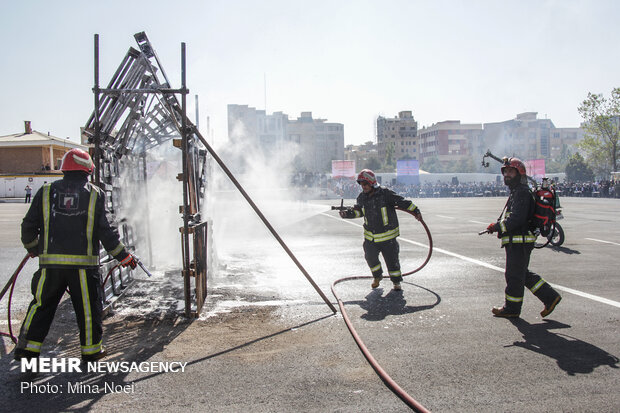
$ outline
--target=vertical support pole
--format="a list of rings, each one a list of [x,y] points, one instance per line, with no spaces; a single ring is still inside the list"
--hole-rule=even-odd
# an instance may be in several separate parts
[[[95,33],[94,38],[94,85],[93,92],[94,90],[95,120],[95,130],[94,134],[95,148],[95,157],[94,161],[95,165],[95,185],[100,186],[101,179],[100,170],[101,172],[100,145],[100,100],[99,77],[99,35]]]
[[[195,119],[195,123],[196,129],[200,130],[199,129],[199,100],[198,95],[195,95],[195,112],[196,114]]]
[[[189,202],[188,197],[189,177],[189,173],[187,165],[188,147],[186,101],[187,96],[186,87],[186,45],[182,42],[181,47],[182,92],[181,98],[182,104],[182,126],[181,134],[182,142],[183,198],[183,226],[184,230],[182,234],[185,254],[184,257],[183,270],[185,298],[185,313],[187,317],[191,317],[191,295],[190,272],[190,251],[192,251],[189,244]]]
[[[146,149],[141,153],[142,165],[142,174],[144,193],[144,199],[148,201],[144,203],[146,209],[145,214],[146,218],[146,222],[145,229],[147,238],[148,252],[148,262],[150,266],[153,266],[152,247],[152,243],[150,229],[150,212],[148,199],[148,181],[147,166]]]

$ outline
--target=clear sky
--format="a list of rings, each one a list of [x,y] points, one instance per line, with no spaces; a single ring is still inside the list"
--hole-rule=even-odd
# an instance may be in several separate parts
[[[518,112],[534,111],[552,120],[557,127],[578,127],[581,120],[576,109],[589,92],[608,94],[620,84],[620,3],[616,0],[460,0],[426,1],[406,0],[348,1],[240,0],[116,1],[18,1],[2,0],[0,12],[0,77],[3,81],[0,120],[0,136],[23,131],[23,120],[32,120],[33,129],[78,141],[79,127],[84,125],[93,109],[93,34],[100,34],[101,84],[105,86],[130,46],[137,47],[132,34],[145,30],[175,88],[180,86],[180,44],[186,42],[190,117],[194,118],[194,94],[199,96],[201,130],[205,133],[208,115],[217,144],[227,136],[226,104],[245,104],[271,112],[282,111],[294,119],[303,111],[311,111],[314,117],[345,124],[345,144],[374,140],[376,116],[392,117],[402,110],[412,110],[420,128],[445,120],[460,120],[464,123],[498,122],[514,118]]]

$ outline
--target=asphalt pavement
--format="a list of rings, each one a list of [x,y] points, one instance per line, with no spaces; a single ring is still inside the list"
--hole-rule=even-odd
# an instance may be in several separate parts
[[[402,292],[391,291],[389,279],[372,291],[367,280],[348,281],[335,286],[359,335],[380,365],[411,396],[432,412],[620,412],[620,200],[608,199],[562,198],[566,239],[562,247],[535,250],[530,267],[559,290],[564,299],[549,317],[541,319],[542,304],[527,290],[521,319],[509,320],[491,317],[491,306],[503,304],[504,276],[504,253],[494,235],[477,235],[500,214],[505,199],[499,198],[415,199],[432,233],[434,249],[428,266],[404,280]],[[182,284],[178,268],[155,269],[153,279],[137,274],[135,283],[117,303],[111,316],[105,320],[105,342],[111,355],[105,361],[187,363],[183,372],[132,371],[128,372],[41,373],[33,378],[22,373],[12,357],[13,344],[5,337],[0,348],[1,392],[10,411],[87,411],[338,412],[389,412],[410,411],[404,403],[388,390],[363,357],[339,314],[335,316],[257,219],[253,227],[244,225],[228,230],[217,246],[217,268],[209,278],[209,294],[201,318],[189,320],[181,316]],[[321,200],[290,207],[291,219],[278,223],[277,230],[325,294],[336,304],[329,287],[338,278],[370,274],[363,258],[361,220],[341,220],[328,206],[339,202]],[[19,243],[19,224],[26,210],[24,204],[0,203],[0,281],[3,286],[25,254]],[[69,301],[62,302],[42,352],[56,358],[80,357],[75,321]],[[401,262],[404,272],[417,267],[428,252],[428,239],[416,219],[401,213]],[[13,306],[15,330],[24,316],[29,300],[30,277],[37,264],[31,259],[18,280]],[[0,303],[0,314],[6,314],[6,296]],[[6,316],[0,318],[0,330],[6,331]],[[169,241],[179,243],[177,233]]]

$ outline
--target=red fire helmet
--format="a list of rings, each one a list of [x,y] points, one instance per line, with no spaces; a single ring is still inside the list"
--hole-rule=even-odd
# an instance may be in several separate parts
[[[61,167],[61,171],[82,171],[91,174],[94,169],[94,164],[89,154],[83,150],[76,148],[69,150],[64,156]]]
[[[357,181],[358,183],[365,182],[374,187],[378,186],[377,185],[377,181],[375,173],[372,170],[368,169],[364,169],[358,174]]]
[[[516,169],[520,175],[526,175],[526,169],[525,165],[520,159],[513,157],[514,158],[509,158],[508,163],[501,167],[501,171],[503,175],[505,168],[511,167]]]

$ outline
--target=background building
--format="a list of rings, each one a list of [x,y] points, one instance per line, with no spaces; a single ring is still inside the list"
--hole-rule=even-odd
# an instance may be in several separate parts
[[[32,190],[33,196],[43,184],[62,178],[60,170],[61,162],[65,153],[74,148],[78,148],[88,151],[88,146],[78,144],[68,139],[63,139],[33,130],[30,121],[24,121],[24,132],[0,136],[0,198],[7,198],[24,197],[26,192],[24,187],[29,186]]]
[[[230,144],[247,149],[260,148],[266,156],[276,156],[289,155],[295,150],[297,154],[294,158],[294,167],[296,171],[319,173],[331,172],[331,160],[344,160],[344,125],[339,123],[331,123],[323,119],[314,119],[311,112],[302,112],[300,117],[295,120],[290,120],[288,116],[281,112],[275,112],[271,115],[267,115],[264,110],[260,110],[244,105],[229,104],[228,109],[228,129]]]
[[[347,145],[344,149],[344,160],[354,160],[358,171],[365,168],[376,170],[380,169],[381,165],[378,154],[377,146],[374,142],[370,141],[360,145]]]
[[[24,121],[24,132],[22,132],[0,137],[0,174],[31,174],[49,171],[59,170],[62,159],[65,153],[74,148],[79,148],[84,150],[88,150],[87,146],[78,144],[68,139],[64,139],[42,133],[32,129],[30,121]]]
[[[291,142],[299,144],[299,151],[296,163],[296,167],[301,171],[322,173],[327,172],[331,172],[331,160],[344,160],[344,125],[339,123],[329,123],[324,119],[312,119],[312,112],[302,112],[300,117],[294,121],[289,121],[288,126],[288,136]]]
[[[419,159],[419,151],[417,136],[417,123],[414,118],[411,111],[402,111],[398,113],[398,117],[391,118],[377,117],[377,147],[379,159],[385,166],[386,160],[391,151],[391,161],[394,162],[399,159]]]
[[[429,127],[425,127],[419,131],[420,152],[420,160],[423,168],[426,161],[430,158],[437,158],[442,165],[454,164],[471,160],[473,155],[480,149],[482,130],[482,124],[461,124],[459,120],[449,120],[434,124]]]

